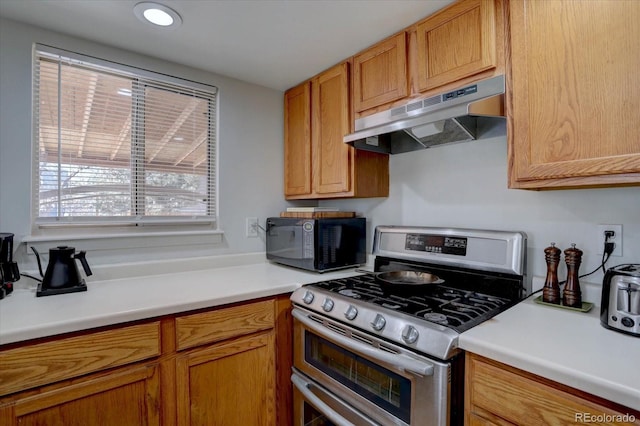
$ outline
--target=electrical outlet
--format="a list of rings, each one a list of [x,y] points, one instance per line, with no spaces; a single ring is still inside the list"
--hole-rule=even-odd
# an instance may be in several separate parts
[[[246,237],[249,238],[254,238],[258,237],[258,218],[254,217],[247,217],[246,220]]]
[[[597,227],[598,231],[596,242],[597,240],[597,254],[602,254],[603,252],[605,237],[605,231],[611,231],[615,234],[609,238],[608,242],[611,242],[615,244],[614,250],[611,255],[621,257],[622,255],[622,247],[623,240],[622,225],[613,225],[601,224]]]

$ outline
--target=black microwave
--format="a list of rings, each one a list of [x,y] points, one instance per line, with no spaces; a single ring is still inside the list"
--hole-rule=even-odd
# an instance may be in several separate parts
[[[274,217],[266,220],[266,253],[267,259],[277,263],[313,271],[321,272],[360,265],[366,263],[366,218],[321,218],[317,219],[287,218]]]

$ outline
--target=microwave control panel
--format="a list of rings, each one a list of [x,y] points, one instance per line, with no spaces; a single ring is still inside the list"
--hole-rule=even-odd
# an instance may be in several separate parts
[[[466,256],[467,250],[467,237],[458,237],[437,235],[419,234],[407,234],[405,242],[405,249],[407,250],[455,255],[460,256]]]

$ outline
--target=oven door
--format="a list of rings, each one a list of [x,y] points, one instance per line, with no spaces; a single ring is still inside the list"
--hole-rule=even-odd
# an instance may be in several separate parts
[[[294,425],[315,426],[348,426],[352,425],[373,426],[377,426],[380,424],[374,422],[366,416],[355,409],[349,404],[339,399],[333,395],[327,390],[315,382],[294,369],[291,379],[293,385]]]
[[[442,426],[449,424],[450,364],[433,360],[372,336],[353,329],[340,323],[295,306],[292,312],[294,320],[294,367],[311,379],[311,389],[323,389],[334,398],[368,417],[373,424],[388,425]],[[316,409],[331,419],[332,413],[311,402]],[[305,425],[303,418],[297,416],[294,425]],[[301,388],[294,378],[295,388]]]

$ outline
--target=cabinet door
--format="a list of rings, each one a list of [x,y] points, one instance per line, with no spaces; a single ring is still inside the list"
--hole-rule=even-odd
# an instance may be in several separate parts
[[[559,426],[584,422],[596,425],[626,425],[624,413],[633,417],[631,424],[640,424],[640,417],[635,411],[570,388],[562,387],[558,384],[493,361],[488,360],[467,352],[466,356],[465,409],[470,424],[515,424],[523,426],[536,426],[540,425]],[[488,416],[493,420],[487,421]]]
[[[359,112],[385,104],[408,96],[407,73],[406,33],[403,32],[378,44],[355,56],[353,60],[354,102],[354,111]]]
[[[317,195],[347,192],[351,190],[351,179],[353,159],[353,148],[343,142],[343,138],[349,131],[349,113],[350,109],[348,77],[348,63],[342,63],[318,75],[312,82],[312,147],[314,158],[314,187]]]
[[[12,403],[0,407],[0,419],[3,425],[10,426],[18,425],[77,426],[93,425],[114,426],[143,426],[160,424],[158,370],[156,365],[150,366],[130,367],[105,375],[75,382],[52,390],[43,389],[40,393],[30,393],[22,398],[18,396]]]
[[[496,21],[494,0],[465,0],[455,4],[418,24],[417,31],[418,90],[426,91],[496,67]]]
[[[640,128],[638,121],[640,106],[640,25],[640,2],[599,0],[585,1],[556,0],[538,1],[517,0],[510,3],[512,64],[509,128],[510,187],[519,188],[548,188],[640,183]]]
[[[286,91],[284,99],[284,116],[285,120],[284,133],[284,183],[285,187],[284,191],[286,196],[311,194],[312,189],[311,160],[311,98],[310,81]]]
[[[191,425],[214,426],[274,425],[276,417],[275,408],[275,355],[274,332],[271,331],[195,350],[178,356],[176,361],[178,425]]]

